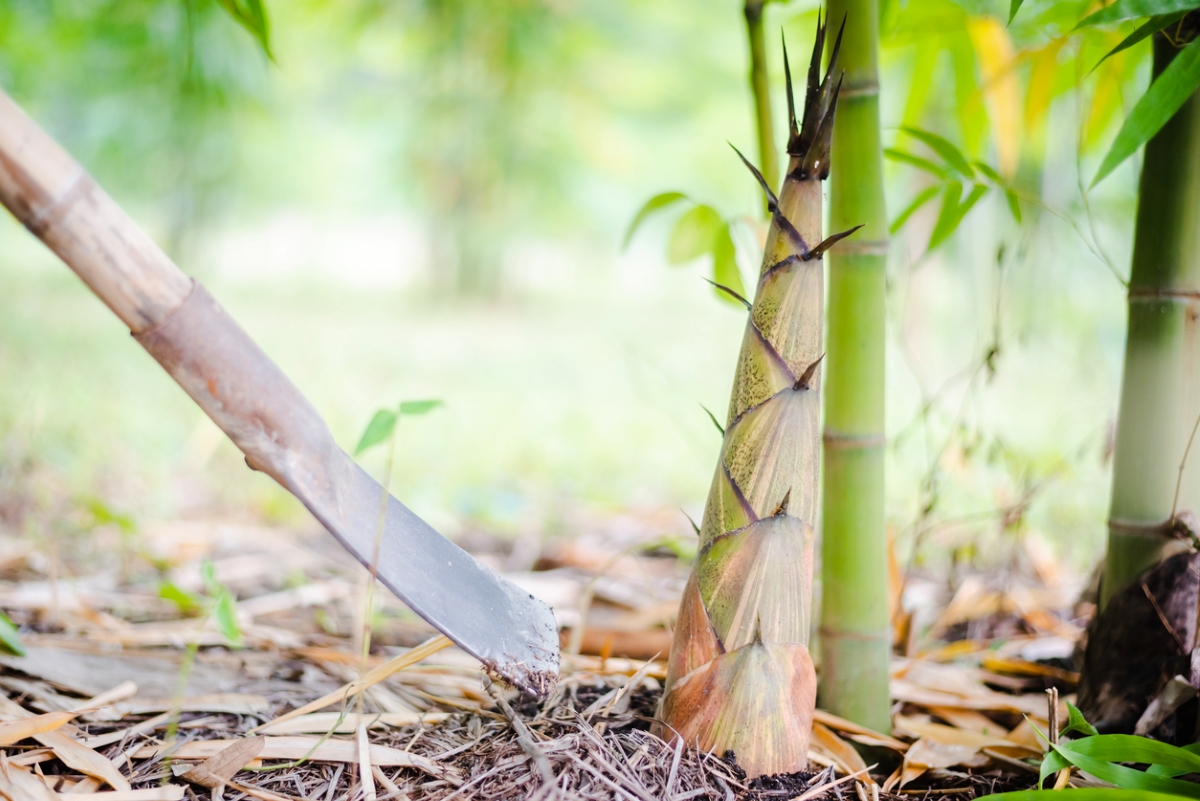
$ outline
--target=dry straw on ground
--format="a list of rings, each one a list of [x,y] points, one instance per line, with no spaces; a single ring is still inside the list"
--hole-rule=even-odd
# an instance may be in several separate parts
[[[932,615],[934,633],[973,635],[922,653],[910,637],[894,665],[895,735],[885,736],[818,712],[809,773],[747,781],[733,755],[705,754],[656,738],[648,732],[665,676],[661,652],[687,565],[604,537],[550,547],[519,565],[493,542],[474,543],[483,558],[551,601],[564,625],[585,628],[554,697],[539,703],[489,683],[476,664],[403,610],[384,603],[369,664],[363,666],[354,636],[362,578],[321,536],[206,524],[170,524],[144,533],[143,554],[117,567],[98,561],[40,569],[36,552],[9,540],[11,558],[0,560],[0,603],[24,628],[25,657],[0,657],[0,796],[11,801],[50,801],[61,796],[92,796],[99,801],[242,800],[362,801],[392,799],[786,799],[973,798],[991,791],[1034,786],[1041,749],[1032,728],[1048,726],[1047,685],[1069,692],[1076,678],[1066,663],[1079,630],[1065,612],[1075,590],[1009,581],[1001,591],[980,576],[932,611],[909,607],[907,615]],[[207,604],[200,559],[211,559],[218,579],[235,595],[243,647],[231,648],[213,618],[162,598],[164,581]]]

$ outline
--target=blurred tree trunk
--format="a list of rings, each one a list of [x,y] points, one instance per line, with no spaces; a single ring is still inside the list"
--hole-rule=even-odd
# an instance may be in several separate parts
[[[1125,585],[1159,561],[1171,546],[1178,515],[1197,511],[1200,494],[1200,467],[1193,449],[1181,480],[1180,467],[1200,406],[1200,93],[1193,95],[1147,144],[1141,176],[1128,300],[1129,318],[1122,388],[1116,438],[1108,546],[1101,589],[1102,607]],[[1154,34],[1153,75],[1158,77],[1179,51],[1161,34]]]

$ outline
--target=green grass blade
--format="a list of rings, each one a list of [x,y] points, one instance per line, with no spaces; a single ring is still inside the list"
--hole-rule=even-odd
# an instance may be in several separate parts
[[[951,168],[968,178],[973,178],[975,173],[968,160],[958,148],[946,139],[934,133],[911,127],[901,127],[900,130],[921,141],[940,155]]]
[[[1091,187],[1095,186],[1141,146],[1151,139],[1200,86],[1200,40],[1196,40],[1185,47],[1150,86],[1146,93],[1140,98],[1125,121],[1092,182]]]
[[[623,239],[622,250],[626,249],[639,227],[651,216],[657,212],[679,201],[687,199],[685,194],[673,191],[658,194],[648,200],[637,213],[630,224]]]
[[[1108,58],[1113,55],[1129,48],[1179,20],[1188,13],[1186,9],[1171,14],[1155,16],[1140,26],[1100,59],[1092,69],[1093,71]]]
[[[390,409],[380,409],[375,414],[364,431],[355,450],[356,457],[368,449],[386,440],[391,434],[395,426],[397,418],[397,413]]]
[[[1023,0],[1011,0],[1008,24],[1011,24],[1023,3]]]
[[[1075,30],[1084,27],[1119,22],[1125,20],[1169,14],[1179,11],[1187,11],[1200,7],[1196,0],[1119,0],[1085,18],[1075,26]]]

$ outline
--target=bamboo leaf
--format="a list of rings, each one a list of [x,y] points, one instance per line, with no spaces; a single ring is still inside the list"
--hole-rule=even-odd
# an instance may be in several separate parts
[[[391,435],[397,420],[397,413],[390,409],[380,409],[375,414],[364,431],[355,450],[356,457],[368,449],[384,441]]]
[[[957,226],[959,218],[957,212],[962,192],[962,184],[956,181],[946,185],[943,193],[942,206],[926,250],[932,250],[949,236]]]
[[[1044,756],[1039,769],[1039,785],[1046,781],[1045,780],[1054,775],[1064,768],[1070,767],[1070,763],[1061,755],[1053,750],[1048,750]]]
[[[1023,0],[1011,0],[1010,5],[1010,11],[1008,20],[1008,24],[1011,24],[1023,3]]]
[[[1018,224],[1022,221],[1018,195],[994,168],[981,161],[973,161],[972,164],[989,179],[1004,191],[1010,211],[1015,220]]]
[[[0,612],[0,650],[7,651],[17,656],[25,656],[26,652],[20,638],[18,629],[4,612]]]
[[[649,199],[636,214],[629,226],[623,240],[622,249],[627,248],[638,228],[653,214],[687,197],[682,193],[673,191],[661,193]]]
[[[942,207],[930,239],[928,250],[934,249],[952,235],[964,217],[978,201],[985,195],[989,188],[982,184],[975,184],[966,198],[962,199],[962,185],[956,181],[947,185],[943,197]]]
[[[912,127],[902,127],[900,130],[923,142],[944,159],[947,165],[964,176],[970,178],[974,177],[974,171],[964,154],[952,143],[937,134]]]
[[[225,638],[231,645],[238,646],[242,645],[242,633],[237,620],[236,600],[230,591],[222,586],[221,592],[217,595],[213,610],[213,616],[219,630]]]
[[[1188,10],[1182,10],[1170,14],[1160,15],[1151,18],[1127,36],[1117,45],[1100,59],[1092,69],[1093,71],[1108,58],[1131,47],[1179,20],[1188,13]]]
[[[1119,734],[1090,736],[1064,744],[1069,759],[1076,754],[1112,762],[1140,763],[1159,766],[1188,773],[1200,772],[1200,755],[1166,743],[1139,736]],[[1199,794],[1200,785],[1193,785]]]
[[[1174,59],[1150,86],[1146,93],[1140,98],[1123,124],[1091,184],[1092,188],[1157,133],[1200,86],[1200,40],[1195,40],[1179,52]]]
[[[668,243],[667,252],[668,261],[673,264],[681,264],[687,262],[713,250],[717,235],[724,223],[719,214],[710,206],[699,204],[680,217],[673,230]]]
[[[928,172],[941,179],[945,179],[949,176],[947,170],[940,166],[928,160],[900,150],[892,148],[886,148],[884,152],[885,157],[898,162],[905,163]]]
[[[916,196],[913,200],[895,219],[889,227],[889,233],[894,234],[903,226],[912,215],[940,192],[943,188],[939,185],[930,187],[924,190]]]
[[[443,401],[439,399],[425,399],[427,400],[404,401],[399,404],[399,415],[417,416],[425,414],[439,406],[443,405]]]
[[[1076,30],[1083,27],[1118,22],[1136,18],[1170,14],[1179,11],[1187,11],[1200,7],[1196,0],[1117,0],[1117,1],[1088,16],[1075,26]]]
[[[1078,746],[1086,740],[1094,740],[1119,735],[1102,735],[1097,737],[1050,746],[1056,751],[1081,770],[1095,777],[1124,789],[1157,792],[1200,799],[1200,784],[1159,776],[1099,759],[1079,751]],[[1128,738],[1152,742],[1144,738],[1139,738],[1123,735]],[[1132,754],[1118,758],[1134,760]]]
[[[1068,791],[1058,790],[1025,790],[982,796],[978,801],[1043,801],[1064,801],[1064,792],[1067,796],[1066,801],[1180,801],[1178,796],[1161,793],[1142,791],[1134,791],[1110,788],[1076,788]]]
[[[736,252],[728,223],[724,223],[716,234],[712,249],[713,265],[713,282],[736,293],[736,297],[718,289],[717,294],[723,301],[741,307],[745,291],[736,260]]]
[[[182,613],[190,615],[200,612],[202,608],[201,599],[195,595],[184,590],[171,582],[163,582],[159,587],[159,597],[175,604]]]
[[[1078,708],[1068,700],[1066,703],[1068,711],[1068,724],[1060,734],[1065,735],[1065,734],[1078,733],[1087,736],[1095,736],[1099,734],[1095,727],[1089,723]]]
[[[261,0],[218,0],[219,3],[234,20],[251,34],[258,41],[264,52],[269,58],[274,59],[270,46],[269,22],[266,10]]]

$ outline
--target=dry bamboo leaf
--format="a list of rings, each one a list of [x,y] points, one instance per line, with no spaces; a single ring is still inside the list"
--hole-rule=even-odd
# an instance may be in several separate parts
[[[1007,738],[1008,730],[984,715],[973,710],[967,710],[943,707],[928,707],[929,712],[958,728],[987,735],[999,736]]]
[[[999,657],[989,654],[984,657],[981,664],[982,669],[1003,673],[1030,676],[1055,678],[1073,684],[1078,684],[1081,675],[1077,672],[1020,659]]]
[[[935,723],[925,722],[901,715],[896,717],[895,723],[897,728],[911,733],[919,738],[940,744],[972,747],[977,749],[989,746],[1016,746],[1012,742],[1004,738]]]
[[[230,780],[229,786],[252,797],[259,799],[259,801],[296,801],[288,796],[282,795],[251,785],[246,785]]]
[[[95,751],[59,731],[49,731],[35,736],[37,740],[54,751],[59,760],[72,769],[104,781],[116,790],[124,791],[132,789],[130,784],[111,762]]]
[[[342,734],[355,732],[360,718],[356,713],[343,714],[335,712],[307,714],[290,720],[274,721],[263,726],[258,730],[263,734],[281,735],[286,734],[331,733]],[[439,724],[451,716],[447,713],[426,713],[415,711],[404,711],[400,712],[370,713],[363,714],[362,721],[370,728],[396,727],[420,724]]]
[[[91,698],[76,705],[75,709],[78,713],[92,716],[95,712],[131,698],[137,694],[138,688],[137,684],[132,681],[126,680],[107,691],[96,695]],[[104,717],[104,719],[114,720],[119,719],[120,715],[116,717]]]
[[[814,720],[833,730],[870,738],[876,741],[881,745],[903,753],[910,746],[908,744],[820,709],[814,711]]]
[[[155,787],[140,789],[133,789],[126,791],[110,791],[72,794],[73,798],[84,799],[91,801],[179,801],[185,796],[185,788],[181,785],[166,784]]]
[[[940,743],[923,737],[915,742],[905,755],[905,775],[902,779],[901,786],[916,778],[907,776],[910,767],[921,772],[930,769],[942,769],[956,766],[969,767],[981,767],[988,764],[988,757],[980,753],[976,745]]]
[[[0,746],[8,746],[38,734],[56,730],[77,716],[74,712],[55,711],[6,723],[0,724]]]
[[[356,743],[358,754],[358,760],[359,780],[363,788],[362,793],[364,801],[376,801],[376,792],[373,779],[370,752],[370,744],[367,737],[367,729],[365,723],[360,721],[356,731]]]
[[[8,761],[17,766],[30,766],[42,762],[49,761],[55,758],[54,752],[48,748],[38,748],[23,752],[15,756],[11,757]]]
[[[172,699],[155,699],[139,700],[119,705],[126,714],[137,715],[159,712],[169,712],[176,709],[182,712],[201,712],[252,715],[260,714],[270,709],[270,702],[262,695],[239,693],[213,693],[183,698],[179,703]]]
[[[866,770],[866,765],[861,756],[852,746],[827,727],[814,721],[813,728],[813,744],[817,749],[830,757],[835,761],[837,769],[844,773],[848,774]],[[867,781],[874,783],[868,776]]]
[[[165,712],[157,716],[124,729],[120,729],[107,733],[86,738],[81,741],[90,748],[97,749],[121,740],[127,737],[131,738],[137,735],[169,724],[171,717],[170,712]]]
[[[211,789],[224,785],[239,771],[259,756],[265,746],[265,739],[261,737],[247,737],[236,741],[213,756],[182,774],[182,778]]]
[[[277,718],[269,723],[280,723],[316,711],[336,703],[343,703],[357,694],[401,670],[422,660],[436,652],[454,644],[443,635],[439,635],[369,671],[366,675],[325,696]],[[253,732],[264,728],[268,723],[249,730]]]
[[[355,741],[305,736],[263,736],[264,746],[258,757],[263,760],[302,760],[353,764],[358,762],[358,750]],[[223,739],[187,742],[173,749],[164,745],[145,745],[133,754],[133,759],[149,759],[168,753],[175,759],[189,760],[211,758],[236,741]],[[442,778],[453,775],[451,771],[426,758],[387,746],[371,744],[371,764],[383,767],[413,767]]]
[[[102,785],[101,782],[93,777],[85,776],[71,787],[63,792],[71,794],[85,794],[97,792]]]
[[[58,798],[57,794],[50,790],[40,778],[29,771],[15,765],[9,760],[0,758],[0,794],[9,801],[54,801]]]

